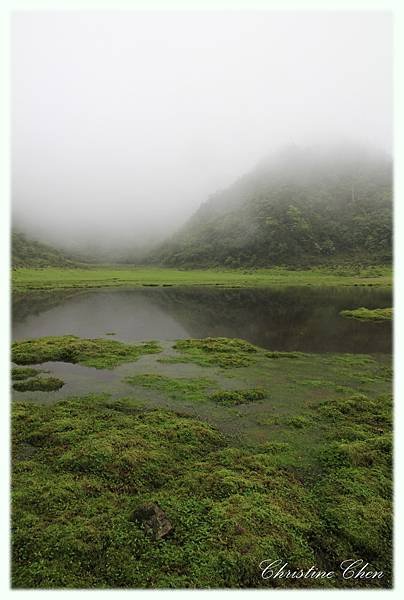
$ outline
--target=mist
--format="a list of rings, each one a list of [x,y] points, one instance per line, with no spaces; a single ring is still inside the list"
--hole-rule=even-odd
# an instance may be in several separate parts
[[[122,249],[147,247],[171,235],[213,193],[228,186],[271,153],[284,146],[353,142],[391,154],[392,138],[392,81],[391,14],[380,12],[171,11],[93,12],[26,12],[14,13],[12,41],[12,155],[13,225],[35,237],[71,250],[118,251]]]

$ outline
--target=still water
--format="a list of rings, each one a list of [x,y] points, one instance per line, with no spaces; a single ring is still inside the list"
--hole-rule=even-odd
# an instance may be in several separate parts
[[[144,287],[133,289],[117,289],[34,292],[19,294],[13,299],[13,338],[17,340],[46,336],[72,334],[82,337],[108,337],[124,341],[133,341],[157,339],[164,340],[193,337],[221,336],[242,338],[268,349],[288,351],[295,350],[310,352],[347,352],[362,353],[391,351],[391,325],[387,323],[362,322],[341,317],[339,311],[364,306],[368,308],[392,306],[391,290],[364,287],[330,288],[227,289],[200,287]]]

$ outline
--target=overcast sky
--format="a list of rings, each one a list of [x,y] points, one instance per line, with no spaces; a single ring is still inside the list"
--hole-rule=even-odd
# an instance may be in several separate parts
[[[90,237],[101,244],[137,242],[170,232],[184,221],[210,194],[232,183],[275,148],[289,143],[304,144],[344,139],[357,140],[390,152],[392,137],[392,47],[390,15],[382,12],[174,12],[35,12],[14,13],[12,45],[13,167],[13,205],[15,220],[39,235],[72,246]]]

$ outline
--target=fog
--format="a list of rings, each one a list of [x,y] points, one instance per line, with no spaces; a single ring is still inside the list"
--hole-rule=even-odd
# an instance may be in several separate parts
[[[84,248],[109,249],[147,245],[172,233],[215,191],[226,187],[277,148],[290,144],[307,145],[349,140],[390,152],[392,140],[392,70],[391,15],[384,12],[275,12],[271,11],[153,12],[35,12],[14,13],[12,41],[12,180],[14,225],[34,236],[70,249]]]

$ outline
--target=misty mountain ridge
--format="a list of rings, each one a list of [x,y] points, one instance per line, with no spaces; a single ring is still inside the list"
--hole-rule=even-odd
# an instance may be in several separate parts
[[[31,268],[54,267],[68,268],[78,266],[72,257],[65,255],[62,251],[42,242],[30,239],[23,233],[17,231],[12,231],[11,240],[12,268]]]
[[[237,180],[232,186],[211,196],[176,234],[152,253],[149,261],[170,266],[196,267],[219,266],[235,267],[242,266],[305,265],[344,261],[387,262],[391,260],[392,233],[392,163],[389,157],[379,152],[345,144],[336,146],[304,148],[291,146],[263,161],[250,173]]]
[[[136,264],[144,263],[186,268],[219,266],[223,267],[320,264],[340,261],[387,262],[391,260],[392,216],[392,161],[386,154],[350,144],[303,148],[292,145],[262,160],[255,169],[241,177],[230,186],[212,195],[174,235],[150,250],[150,243],[142,247],[139,240],[120,248],[111,247],[107,240],[91,241],[67,252],[63,247],[56,249],[53,244],[34,241],[22,233],[13,232],[13,267],[74,266],[78,262]]]

